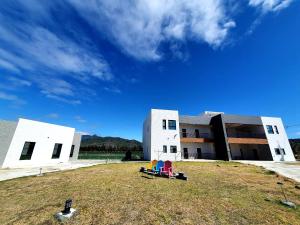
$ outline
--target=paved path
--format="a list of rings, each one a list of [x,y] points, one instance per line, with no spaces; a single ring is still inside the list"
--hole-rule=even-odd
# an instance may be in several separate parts
[[[77,169],[77,168],[93,166],[99,164],[103,164],[107,163],[106,160],[79,160],[75,161],[70,161],[67,163],[62,163],[57,165],[49,166],[43,166],[42,169],[42,173],[56,172],[59,171]],[[40,173],[40,168],[42,167],[36,167],[32,168],[26,168],[6,169],[0,169],[0,181],[12,179],[20,177],[30,176],[37,175]],[[121,161],[119,160],[111,160],[107,162],[110,163],[121,163]]]
[[[238,162],[246,164],[250,164],[258,166],[261,166],[268,170],[270,170],[278,173],[279,174],[292,179],[298,182],[300,182],[300,162],[283,162],[263,161],[248,161],[244,160],[242,161],[238,161]]]

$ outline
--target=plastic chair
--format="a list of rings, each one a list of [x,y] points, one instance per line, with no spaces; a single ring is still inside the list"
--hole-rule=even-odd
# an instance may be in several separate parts
[[[156,167],[155,172],[160,173],[161,170],[164,166],[164,162],[161,160],[159,160],[156,165]]]
[[[157,160],[152,160],[152,171],[155,171],[156,170]]]
[[[164,175],[168,177],[174,176],[173,175],[172,162],[168,160],[166,161],[165,161],[164,165],[160,172],[161,175]]]
[[[147,172],[148,170],[152,170],[152,161],[148,163],[146,167]]]

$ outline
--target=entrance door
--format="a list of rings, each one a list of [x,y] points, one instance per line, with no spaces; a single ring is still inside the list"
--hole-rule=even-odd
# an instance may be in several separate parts
[[[183,148],[184,152],[184,159],[188,159],[188,148]]]
[[[253,149],[254,160],[258,160],[259,158],[258,154],[257,149]]]
[[[202,157],[202,152],[201,148],[197,148],[197,159],[201,159]]]

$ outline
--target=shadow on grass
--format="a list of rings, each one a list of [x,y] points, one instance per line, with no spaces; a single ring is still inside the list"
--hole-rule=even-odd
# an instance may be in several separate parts
[[[140,176],[143,178],[150,179],[155,179],[153,177],[149,177],[144,175]]]

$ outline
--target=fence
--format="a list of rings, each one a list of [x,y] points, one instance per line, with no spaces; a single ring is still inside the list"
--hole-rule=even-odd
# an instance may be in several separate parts
[[[105,151],[87,151],[85,152],[79,152],[78,160],[79,159],[95,159],[104,160],[108,159],[119,160],[124,160],[126,155],[126,152],[122,151],[115,151],[111,152]],[[141,151],[131,151],[131,160],[142,160],[143,158],[143,152]]]

